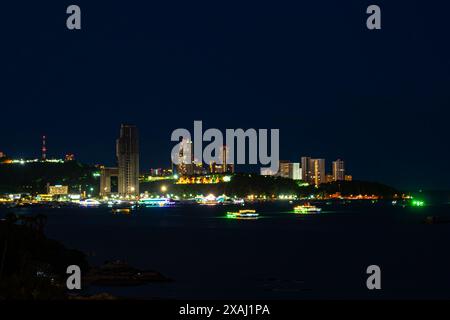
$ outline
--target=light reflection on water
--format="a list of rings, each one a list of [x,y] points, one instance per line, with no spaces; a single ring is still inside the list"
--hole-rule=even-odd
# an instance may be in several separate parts
[[[110,292],[114,294],[136,297],[185,298],[270,298],[366,298],[371,297],[365,288],[365,268],[370,264],[379,264],[383,272],[383,297],[413,298],[450,297],[450,257],[446,254],[450,236],[450,224],[426,225],[421,222],[428,215],[449,215],[449,206],[440,206],[421,208],[402,208],[379,204],[324,206],[321,214],[299,215],[292,212],[293,205],[284,203],[253,204],[260,215],[256,221],[224,219],[228,207],[178,206],[166,208],[146,208],[133,211],[128,215],[112,214],[110,207],[82,208],[36,209],[24,208],[16,211],[25,214],[43,213],[48,215],[46,230],[48,237],[62,241],[66,246],[88,252],[91,264],[102,264],[105,260],[122,259],[139,268],[154,269],[174,279],[174,283],[154,284],[124,288],[89,288],[90,292]],[[0,214],[5,214],[5,210],[0,208]]]

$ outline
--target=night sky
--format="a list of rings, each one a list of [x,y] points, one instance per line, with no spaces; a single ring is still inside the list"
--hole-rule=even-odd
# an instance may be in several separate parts
[[[178,127],[192,129],[194,120],[202,120],[205,128],[280,128],[280,158],[299,162],[302,155],[326,158],[329,172],[332,159],[345,159],[348,172],[355,178],[383,182],[401,188],[450,188],[449,152],[450,60],[450,4],[443,1],[322,1],[287,2],[207,1],[203,2],[145,1],[9,1],[1,5],[0,30],[1,39],[0,149],[13,157],[39,157],[41,134],[47,134],[48,157],[60,157],[71,151],[83,162],[113,165],[115,161],[115,141],[121,123],[133,123],[139,126],[141,138],[141,165],[143,169],[170,165],[171,132]],[[66,27],[66,6],[78,4],[82,11],[82,31],[69,31]],[[377,3],[382,9],[382,30],[370,31],[366,28],[366,7]]]

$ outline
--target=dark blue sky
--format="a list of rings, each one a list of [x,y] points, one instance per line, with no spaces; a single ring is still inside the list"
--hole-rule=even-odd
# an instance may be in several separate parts
[[[330,169],[331,161],[339,157],[346,161],[347,169],[355,178],[385,182],[398,187],[450,188],[448,134],[450,95],[450,29],[448,17],[450,6],[442,1],[323,1],[288,2],[162,1],[152,4],[142,1],[93,1],[23,2],[2,4],[1,26],[0,149],[15,157],[35,157],[39,155],[40,137],[44,132],[48,137],[49,156],[60,157],[69,150],[84,162],[114,164],[115,139],[121,122],[130,122],[139,125],[141,136],[141,161],[144,169],[169,165],[172,131],[179,127],[192,128],[193,120],[203,120],[205,128],[280,128],[281,158],[298,161],[302,155],[326,158]],[[82,8],[82,31],[66,30],[66,6],[77,3]],[[366,9],[369,4],[379,4],[382,10],[382,31],[366,30]]]

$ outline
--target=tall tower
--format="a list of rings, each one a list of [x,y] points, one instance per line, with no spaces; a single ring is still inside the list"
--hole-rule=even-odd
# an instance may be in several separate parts
[[[303,180],[305,182],[310,182],[312,178],[311,177],[312,169],[310,165],[311,161],[311,158],[309,157],[301,157],[301,170],[302,168],[301,175],[301,180]]]
[[[137,126],[122,124],[119,137],[116,144],[116,152],[118,163],[118,192],[121,197],[134,197],[139,196],[139,139]]]
[[[335,161],[334,160],[332,165],[333,179],[335,181],[343,181],[345,177],[345,172],[344,161],[343,161],[339,159]]]
[[[194,173],[194,165],[193,142],[189,139],[184,139],[184,137],[180,144],[180,149],[178,155],[178,163],[177,167],[178,173],[182,176],[186,176],[193,175]]]
[[[231,161],[230,162],[229,148],[225,145],[221,148],[220,152],[220,156],[222,163],[221,168],[221,172],[224,173],[234,173],[234,164],[230,163]]]
[[[46,144],[46,137],[44,134],[42,137],[42,150],[41,148],[42,154],[41,159],[42,161],[46,161],[46,155],[47,151]]]
[[[325,159],[311,159],[310,162],[310,166],[313,170],[313,177],[312,182],[317,186],[323,183],[326,183],[325,163]]]

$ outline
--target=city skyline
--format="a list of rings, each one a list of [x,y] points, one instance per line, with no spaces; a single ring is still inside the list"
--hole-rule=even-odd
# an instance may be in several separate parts
[[[260,4],[256,12],[251,4],[242,4],[241,10],[210,5],[218,10],[207,10],[198,5],[180,4],[183,9],[174,13],[168,4],[141,4],[140,10],[111,6],[107,15],[92,13],[102,11],[100,4],[90,3],[84,8],[91,18],[79,33],[55,26],[55,20],[44,18],[61,14],[50,4],[33,4],[20,17],[21,25],[4,39],[6,46],[17,49],[3,52],[7,64],[4,74],[6,81],[1,99],[3,121],[0,127],[0,150],[18,157],[37,157],[45,134],[49,156],[73,152],[81,162],[99,162],[111,166],[115,164],[110,155],[115,146],[111,139],[120,123],[135,123],[141,130],[143,168],[170,166],[170,134],[174,129],[187,127],[195,120],[202,120],[210,128],[280,128],[280,159],[296,159],[303,154],[331,160],[339,157],[350,160],[352,174],[365,180],[380,181],[403,188],[450,189],[450,171],[444,169],[450,158],[447,142],[446,121],[450,117],[448,88],[450,84],[450,47],[445,41],[447,28],[437,21],[445,21],[444,13],[449,5],[440,3],[442,10],[435,12],[391,2],[383,2],[385,29],[368,32],[365,23],[367,5],[327,2],[326,7],[318,3],[290,4],[282,9]],[[5,10],[13,14],[3,18],[6,24],[15,25],[21,10],[18,4],[10,3]],[[440,175],[430,174],[422,168],[432,167],[442,168]],[[42,18],[38,29],[33,23],[36,14]],[[410,21],[421,21],[412,28],[406,27]]]
[[[450,2],[432,1],[265,1],[158,1],[125,2],[80,0],[75,3],[31,1],[2,3],[2,82],[0,98],[0,301],[51,302],[49,312],[59,300],[63,305],[107,301],[131,310],[127,305],[142,300],[149,315],[160,309],[165,317],[210,318],[281,317],[286,310],[295,315],[304,311],[298,303],[319,301],[450,300],[450,257],[445,253],[450,239],[450,156],[448,124],[450,117],[450,54],[448,14]]]
[[[353,180],[353,175],[347,174],[344,164],[345,161],[337,157],[327,166],[327,160],[323,158],[315,158],[303,155],[297,158],[301,161],[289,160],[279,160],[279,171],[275,174],[269,169],[265,169],[260,165],[238,165],[239,170],[236,172],[248,173],[252,172],[264,175],[275,175],[305,182],[317,186],[323,183],[327,183],[335,181],[349,181]],[[226,164],[227,153],[223,151],[229,148],[224,144],[220,151],[220,157],[225,159],[225,166],[212,163],[208,164],[204,162],[200,165],[191,152],[191,164],[184,164],[185,160],[181,160],[181,165],[170,164],[165,166],[159,166],[151,164],[146,160],[147,167],[139,171],[139,151],[136,157],[138,174],[133,177],[134,181],[140,175],[160,169],[164,171],[170,170],[182,175],[202,175],[210,173],[235,173],[236,164]],[[100,181],[100,194],[107,195],[111,193],[111,178],[122,176],[121,181],[126,181],[123,168],[119,174],[119,142],[120,138],[116,140],[116,160],[113,161],[114,165],[96,162],[86,164],[101,166],[102,177]],[[41,158],[37,157],[25,158],[16,158],[15,161],[28,159],[32,162],[37,161],[49,161],[54,162],[78,160],[75,154],[70,152],[65,154],[64,158],[52,157],[51,152],[49,158],[47,158],[46,136],[44,134],[41,141]],[[135,182],[130,186],[121,186],[118,193],[125,195],[130,193],[123,190],[132,188],[138,195],[139,191],[139,184]],[[121,124],[121,135],[124,128],[131,127],[137,129],[137,125]],[[8,153],[0,150],[0,157],[8,157],[14,159]],[[193,150],[192,141],[183,141],[180,146],[186,143],[192,145],[185,150]],[[180,147],[180,160],[186,158],[183,154],[183,148]],[[137,149],[140,149],[138,141],[137,143]],[[374,182],[385,182],[378,180],[374,180]],[[249,167],[254,169],[248,170]]]
[[[140,150],[137,126],[130,124],[121,124],[119,137],[116,141],[116,166],[111,167],[97,162],[95,166],[100,166],[101,173],[100,186],[100,194],[107,195],[111,194],[111,179],[118,179],[118,193],[123,196],[139,194],[138,177],[146,172],[152,174],[155,169],[165,171],[169,170],[182,176],[199,175],[221,173],[235,173],[236,161],[229,158],[229,148],[226,144],[219,148],[219,157],[222,162],[221,164],[213,162],[208,163],[204,161],[200,162],[194,157],[193,142],[188,139],[182,139],[177,157],[178,164],[171,163],[170,167],[152,167],[146,170],[140,170]],[[352,176],[345,175],[344,160],[338,159],[332,162],[331,171],[325,166],[325,159],[315,159],[310,157],[302,156],[299,163],[288,160],[279,160],[279,167],[276,173],[269,168],[259,167],[260,175],[274,175],[295,180],[300,180],[317,185],[334,181],[352,180]],[[56,162],[73,161],[77,159],[74,153],[66,153],[64,158],[47,158],[46,136],[42,136],[41,158],[21,158],[17,159],[0,150],[0,160],[15,163]],[[93,166],[93,163],[86,163]]]

